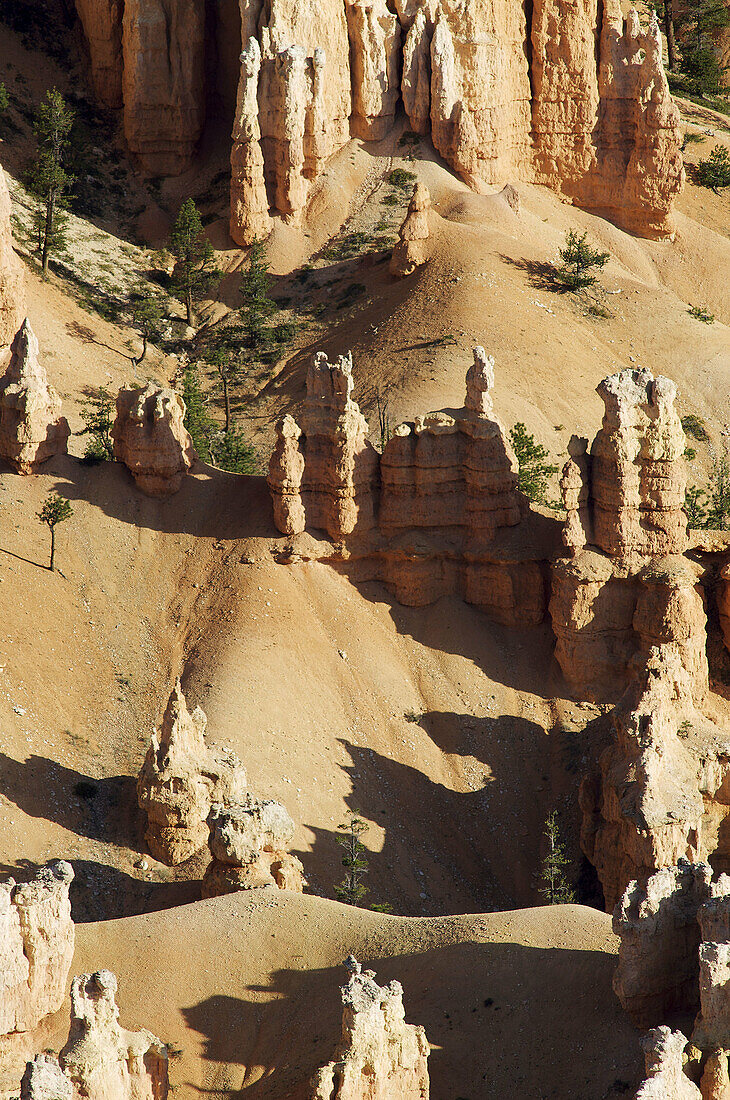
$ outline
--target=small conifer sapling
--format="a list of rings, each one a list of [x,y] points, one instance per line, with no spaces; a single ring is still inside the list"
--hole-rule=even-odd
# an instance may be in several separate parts
[[[47,525],[50,532],[51,540],[49,570],[55,572],[55,529],[58,524],[67,520],[73,515],[73,510],[69,501],[55,492],[51,492],[47,497],[41,510],[38,514],[39,521]]]

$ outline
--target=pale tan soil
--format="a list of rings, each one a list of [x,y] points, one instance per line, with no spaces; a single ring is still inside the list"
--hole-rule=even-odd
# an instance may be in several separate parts
[[[78,877],[72,895],[79,932],[74,972],[108,965],[120,975],[123,1024],[149,1027],[183,1050],[172,1071],[178,1097],[247,1095],[283,1100],[329,1055],[339,1016],[339,962],[351,950],[378,963],[378,977],[403,981],[409,1020],[425,1024],[432,1043],[433,1100],[559,1097],[606,1100],[631,1091],[639,1068],[639,1045],[609,989],[615,948],[608,917],[584,906],[451,918],[444,914],[536,905],[544,816],[557,806],[578,882],[576,786],[610,733],[601,709],[563,700],[548,628],[509,632],[453,599],[422,610],[398,608],[378,584],[355,584],[321,563],[281,564],[265,483],[200,468],[171,502],[152,502],[114,465],[86,469],[72,458],[55,460],[35,479],[0,471],[0,865],[9,871],[56,856],[72,858]],[[573,432],[594,435],[602,409],[593,389],[606,373],[637,363],[677,379],[682,410],[705,416],[716,447],[728,429],[730,286],[727,198],[687,184],[674,242],[642,242],[538,189],[518,184],[524,211],[517,218],[498,195],[474,196],[447,171],[423,142],[408,160],[396,136],[374,148],[354,141],[333,162],[304,228],[278,227],[269,246],[277,289],[295,313],[326,304],[255,405],[246,407],[245,427],[267,455],[275,418],[301,405],[306,361],[314,348],[355,353],[358,390],[371,414],[373,386],[389,387],[392,421],[461,402],[472,345],[482,343],[496,358],[495,408],[506,425],[521,419],[557,457]],[[133,784],[154,725],[177,674],[191,701],[208,711],[210,742],[233,746],[247,766],[253,791],[283,800],[297,823],[295,843],[315,891],[330,897],[342,875],[335,833],[349,806],[368,819],[372,896],[410,918],[385,918],[312,897],[245,895],[169,909],[197,898],[202,859],[173,872],[149,859],[146,871]],[[55,277],[44,285],[30,273],[28,310],[47,366],[76,431],[87,390],[132,381],[130,331],[80,309]],[[339,262],[316,257],[334,232],[371,231],[384,219],[396,230],[404,209],[382,204],[391,167],[411,169],[430,186],[435,202],[433,259],[424,271],[399,284],[387,275],[387,253]],[[601,280],[609,319],[589,315],[585,301],[535,285],[571,226],[584,227],[613,257]],[[58,531],[58,576],[46,571],[47,536],[35,516],[50,488],[70,497],[76,514]],[[222,218],[209,228],[229,276],[211,317],[234,305],[243,253],[228,246]],[[0,54],[31,75],[33,95],[65,75],[30,59],[0,29]],[[100,223],[87,252],[129,248],[124,229]],[[167,212],[151,201],[141,217],[158,243],[166,231]],[[153,353],[138,376],[168,379],[177,363]],[[366,288],[353,308],[338,310],[336,298],[353,282]],[[0,163],[17,174],[22,146],[1,145]],[[688,303],[707,305],[719,320],[707,326],[687,315]],[[162,191],[170,207],[196,173]],[[701,479],[710,451],[699,446],[693,476]],[[295,270],[312,255],[314,272],[299,283]],[[319,549],[305,537],[299,547],[305,558]],[[218,153],[213,149],[204,170],[212,178]],[[711,139],[687,156],[706,155]]]

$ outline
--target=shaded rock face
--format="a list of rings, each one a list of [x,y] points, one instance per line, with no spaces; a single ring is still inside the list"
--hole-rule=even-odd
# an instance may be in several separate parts
[[[68,890],[73,879],[73,868],[66,861],[55,861],[40,869],[30,882],[18,884],[11,878],[0,882],[0,1076],[13,1063],[16,1052],[23,1047],[25,1033],[31,1032],[43,1018],[59,1010],[65,997],[67,979],[73,955],[75,938]]]
[[[494,382],[493,360],[479,347],[467,375],[465,407],[434,412],[396,428],[380,456],[366,441],[367,425],[352,397],[352,365],[350,356],[331,366],[323,355],[317,356],[311,369],[301,427],[288,415],[279,422],[276,446],[270,462],[269,477],[276,526],[285,535],[298,535],[307,527],[324,529],[339,545],[339,558],[360,576],[383,580],[398,601],[409,606],[426,606],[445,594],[458,594],[499,621],[513,625],[540,623],[545,614],[544,544],[539,550],[518,531],[511,542],[508,531],[519,527],[528,507],[517,491],[516,461],[501,424],[494,417],[491,392]]]
[[[699,986],[700,1012],[695,1023],[692,1042],[703,1051],[729,1051],[730,1044],[730,876],[722,874],[712,888],[711,895],[699,908],[698,915],[701,942],[699,949]],[[713,1074],[720,1078],[727,1077],[727,1056],[713,1068]]]
[[[215,753],[205,743],[206,716],[199,707],[190,715],[178,681],[171,695],[158,733],[153,736],[137,783],[138,803],[147,815],[146,841],[153,857],[168,865],[180,864],[207,845],[209,833],[207,819],[214,803],[245,800],[247,777],[244,769],[234,753]]]
[[[12,343],[10,363],[5,373],[0,379],[0,456],[21,474],[32,474],[44,462],[58,454],[66,454],[70,430],[68,422],[61,414],[61,401],[57,393],[48,383],[46,373],[39,359],[39,345],[27,318]]]
[[[160,388],[149,382],[146,388],[120,390],[116,404],[116,417],[112,430],[115,457],[127,467],[141,490],[150,496],[161,497],[172,495],[180,489],[185,476],[197,458],[189,433],[184,425],[185,405],[181,397],[173,390]]]
[[[642,885],[660,868],[672,866],[682,857],[696,862],[719,856],[726,859],[725,822],[729,810],[726,790],[730,769],[727,742],[722,732],[706,720],[693,704],[690,678],[679,662],[657,648],[650,653],[645,667],[614,712],[615,741],[601,755],[597,771],[584,778],[579,797],[582,812],[581,847],[598,872],[609,912],[633,878]]]
[[[323,529],[333,539],[338,540],[355,532],[367,532],[373,527],[378,468],[378,454],[367,440],[368,425],[352,395],[353,389],[352,358],[346,355],[331,364],[324,353],[318,353],[311,363],[307,377],[307,394],[299,427],[291,417],[284,417],[277,426],[277,443],[270,463],[268,481],[273,499],[277,528],[285,534],[300,534],[307,525]]]
[[[697,570],[682,556],[687,546],[686,519],[683,509],[686,481],[683,430],[674,406],[676,388],[671,381],[644,370],[625,370],[604,380],[597,389],[605,404],[603,424],[588,455],[585,442],[574,437],[560,482],[567,516],[562,539],[569,556],[557,562],[553,571],[551,613],[557,640],[556,656],[572,690],[580,697],[599,700],[614,697],[628,682],[632,660],[657,645],[679,657],[691,675],[698,699],[707,688],[708,673],[705,652],[706,619]]]
[[[122,55],[122,20],[124,0],[76,0],[76,7],[88,45],[91,65],[91,76],[95,94],[101,103],[109,109],[119,109],[123,106],[122,83],[123,64]]]
[[[396,277],[401,278],[409,276],[419,267],[426,263],[429,257],[428,239],[430,235],[429,226],[429,212],[431,208],[431,201],[428,189],[423,184],[417,183],[414,189],[406,217],[399,231],[399,239],[393,251],[390,264],[390,273]]]
[[[11,209],[10,198],[4,174],[0,168],[0,347],[9,344],[15,336],[22,322],[25,310],[25,282],[20,262],[14,253],[10,217]]]
[[[684,1072],[684,1057],[687,1038],[681,1033],[663,1025],[652,1030],[644,1037],[642,1044],[645,1054],[646,1078],[636,1095],[636,1100],[702,1100],[703,1094]]]
[[[698,993],[700,929],[697,918],[700,907],[710,897],[712,870],[706,863],[692,864],[683,859],[677,865],[657,871],[643,884],[637,881],[630,883],[613,912],[613,930],[620,940],[618,963],[613,982],[614,989],[623,1007],[637,1027],[654,1027],[675,1011],[697,1011],[699,1004]]]
[[[28,1064],[21,1087],[21,1100],[164,1100],[168,1097],[168,1060],[166,1047],[148,1031],[131,1032],[120,1028],[115,998],[117,987],[116,976],[107,969],[74,977],[71,992],[71,1021],[68,1040],[57,1059],[50,1054],[41,1054]]]
[[[301,862],[288,852],[294,833],[294,823],[285,808],[274,801],[257,799],[249,795],[244,802],[213,806],[208,819],[210,830],[209,845],[213,859],[206,872],[202,887],[202,897],[207,898],[242,890],[263,887],[275,887],[301,893],[306,885]]]
[[[397,1096],[401,1100],[429,1100],[429,1081],[427,1063],[429,1047],[423,1027],[405,1024],[402,986],[396,980],[383,987],[378,986],[372,971],[363,971],[352,955],[345,964],[350,974],[349,980],[342,988],[343,1010],[342,1037],[333,1061],[319,1071],[312,1084],[311,1100],[388,1100]]]

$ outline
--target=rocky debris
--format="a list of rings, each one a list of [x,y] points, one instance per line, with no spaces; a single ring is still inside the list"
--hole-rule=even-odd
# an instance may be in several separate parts
[[[345,0],[350,45],[352,93],[351,136],[368,141],[382,140],[393,127],[396,108],[400,95],[401,30],[397,16],[390,11],[385,0]]]
[[[25,308],[25,282],[22,266],[14,251],[10,218],[11,212],[10,198],[4,173],[0,167],[0,347],[7,345],[13,340],[23,319]]]
[[[27,318],[16,335],[11,347],[11,357],[6,372],[0,379],[0,456],[21,474],[33,474],[41,464],[57,455],[66,453],[70,431],[68,421],[61,414],[61,400],[55,390],[49,385],[46,372],[40,361],[38,341]]]
[[[279,422],[276,447],[271,460],[268,479],[274,502],[275,520],[279,530],[286,534],[301,533],[306,525],[325,530],[332,539],[370,530],[375,523],[375,495],[377,486],[378,454],[367,440],[368,425],[353,397],[352,355],[341,357],[331,364],[323,352],[313,357],[307,376],[307,394],[303,408],[301,429],[290,416]]]
[[[260,46],[256,38],[251,38],[241,54],[241,67],[233,132],[230,230],[232,239],[245,248],[268,235],[271,225],[266,187],[260,125],[258,110],[258,99],[262,59]]]
[[[696,1011],[699,1006],[698,978],[699,974],[698,952],[700,943],[699,909],[711,895],[712,870],[707,863],[694,863],[682,858],[675,866],[662,868],[643,882],[632,880],[613,912],[613,930],[620,940],[617,968],[614,975],[613,987],[624,1009],[639,1028],[653,1027],[667,1018],[670,1013],[681,1011]]]
[[[275,887],[301,893],[306,885],[301,862],[288,852],[294,833],[294,823],[285,808],[275,801],[258,799],[249,795],[245,801],[236,804],[214,805],[208,818],[210,830],[209,844],[213,860],[206,872],[202,887],[202,897],[208,898],[241,890],[264,887]]]
[[[123,106],[122,87],[123,62],[122,57],[122,17],[124,0],[75,0],[77,10],[89,48],[91,77],[95,93],[100,102],[109,109],[119,109]]]
[[[405,1024],[402,985],[395,980],[383,988],[377,985],[373,971],[363,971],[359,963],[351,955],[345,964],[350,976],[342,989],[343,1009],[342,1038],[333,1060],[319,1071],[312,1083],[311,1100],[367,1100],[378,1097],[397,1097],[401,1100],[429,1100],[429,1081],[427,1063],[429,1047],[423,1027]]]
[[[0,1077],[14,1065],[18,1053],[25,1061],[27,1033],[32,1032],[44,1018],[59,1010],[65,997],[67,979],[74,951],[75,938],[68,890],[74,877],[71,865],[64,861],[53,861],[40,869],[30,881],[18,884],[11,877],[0,882]]]
[[[152,855],[161,862],[173,866],[183,862],[207,845],[209,833],[208,816],[214,803],[237,802],[245,799],[247,779],[245,771],[235,754],[208,749],[205,739],[207,717],[199,707],[190,715],[178,680],[168,701],[159,732],[154,734],[137,782],[138,803],[147,815],[146,841]]]
[[[569,461],[562,470],[561,489],[567,514],[562,540],[570,557],[555,562],[550,609],[557,640],[556,657],[574,694],[593,700],[612,699],[627,685],[633,660],[656,644],[679,653],[691,675],[698,701],[707,687],[708,672],[705,651],[706,616],[699,581],[699,570],[683,556],[687,546],[686,518],[683,508],[686,481],[683,430],[674,406],[676,387],[668,378],[654,378],[648,370],[625,370],[604,380],[597,389],[605,404],[603,423],[589,454],[583,440],[573,437]]]
[[[635,1100],[702,1100],[703,1095],[697,1087],[684,1073],[684,1057],[687,1039],[680,1031],[672,1032],[668,1026],[664,1025],[650,1031],[643,1037],[642,1044],[645,1054],[646,1078],[636,1094]]]
[[[64,1078],[73,1085],[73,1098],[95,1100],[165,1100],[168,1094],[168,1058],[166,1046],[148,1031],[131,1032],[120,1027],[116,1002],[117,980],[114,974],[106,969],[74,977],[71,990],[71,1020],[68,1040],[58,1056],[58,1066]],[[53,1070],[47,1058],[44,1063],[37,1060],[28,1068],[29,1086],[44,1086],[53,1079]],[[44,1092],[29,1091],[27,1100],[43,1100]]]
[[[429,253],[427,242],[430,236],[429,223],[429,214],[431,207],[430,193],[424,184],[416,183],[406,216],[399,232],[399,239],[393,251],[390,264],[390,273],[396,277],[401,278],[411,275],[418,267],[422,266],[428,261]]]
[[[145,388],[121,389],[116,404],[116,417],[112,430],[115,457],[128,468],[139,488],[149,496],[166,497],[178,491],[186,474],[197,458],[190,436],[184,424],[185,405],[181,397],[174,390],[161,388],[150,382]]]
[[[146,171],[157,176],[177,175],[188,167],[200,137],[205,119],[205,5],[196,0],[125,0],[123,11],[123,91],[125,135],[130,151],[139,158]]]
[[[615,742],[602,752],[597,771],[584,778],[579,795],[582,814],[581,847],[597,869],[609,912],[632,879],[644,883],[657,869],[674,865],[683,856],[695,863],[709,859],[720,849],[724,851],[723,825],[728,813],[724,791],[730,771],[730,755],[724,733],[705,719],[693,706],[690,680],[679,659],[657,648],[650,653],[645,666],[614,712]]]

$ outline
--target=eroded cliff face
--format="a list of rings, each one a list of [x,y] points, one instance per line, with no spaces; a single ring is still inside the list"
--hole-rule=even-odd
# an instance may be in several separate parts
[[[20,262],[14,253],[10,217],[11,209],[10,198],[4,174],[0,168],[0,348],[9,344],[15,336],[23,320],[25,307],[25,285],[22,268]]]
[[[617,0],[537,1],[529,7],[515,0],[495,6],[490,0],[401,0],[394,7],[381,0],[240,0],[241,64],[232,146],[231,233],[242,246],[269,231],[271,214],[298,221],[327,159],[352,137],[377,141],[389,133],[401,102],[414,131],[430,136],[437,151],[476,191],[518,180],[538,182],[642,235],[659,238],[672,233],[671,204],[683,181],[679,119],[663,72],[659,29],[655,19],[643,28],[635,11],[624,20]],[[206,36],[217,39],[216,19],[205,19],[205,5],[194,0],[103,0],[98,4],[76,0],[91,52],[92,77],[100,99],[111,107],[123,104],[128,144],[151,172],[169,174],[184,170],[201,135],[205,114]],[[228,25],[230,0],[217,17]]]

